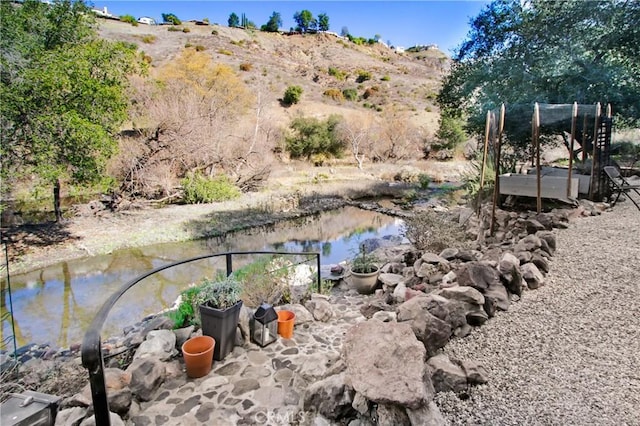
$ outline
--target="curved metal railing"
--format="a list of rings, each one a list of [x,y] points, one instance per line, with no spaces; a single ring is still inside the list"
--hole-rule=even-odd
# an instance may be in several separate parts
[[[96,426],[111,426],[104,374],[104,366],[100,333],[104,323],[111,309],[124,293],[145,279],[159,272],[181,265],[205,259],[226,256],[226,272],[229,276],[233,271],[233,256],[240,255],[257,255],[264,254],[298,256],[315,256],[317,267],[317,280],[318,292],[321,292],[321,276],[320,253],[314,252],[289,252],[267,251],[248,251],[246,252],[226,252],[200,256],[172,263],[159,267],[128,282],[106,300],[97,313],[84,336],[81,350],[82,364],[88,370],[93,404],[95,414]]]

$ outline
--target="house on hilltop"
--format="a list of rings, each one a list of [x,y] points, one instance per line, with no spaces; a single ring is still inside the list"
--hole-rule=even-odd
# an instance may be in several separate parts
[[[91,10],[96,16],[101,18],[119,20],[119,16],[114,15],[109,12],[106,6],[101,9],[93,8]]]
[[[141,24],[152,25],[157,25],[156,20],[150,17],[141,17],[139,18],[138,18],[137,22]]]

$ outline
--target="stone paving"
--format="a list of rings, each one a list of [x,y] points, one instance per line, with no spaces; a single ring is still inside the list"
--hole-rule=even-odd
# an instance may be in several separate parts
[[[295,325],[293,338],[289,339],[280,338],[263,349],[252,343],[242,347],[238,346],[222,361],[215,361],[212,370],[207,376],[197,379],[188,379],[181,359],[169,365],[169,377],[151,399],[130,411],[129,424],[142,425],[242,425],[267,424],[272,425],[307,424],[313,421],[310,414],[301,410],[304,393],[308,385],[326,376],[339,362],[343,336],[348,329],[366,318],[359,312],[359,307],[374,296],[361,296],[353,290],[341,290],[336,287],[329,298],[333,311],[333,318],[326,323],[315,321]]]

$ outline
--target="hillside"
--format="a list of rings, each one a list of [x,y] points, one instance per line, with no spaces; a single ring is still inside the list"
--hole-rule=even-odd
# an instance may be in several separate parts
[[[288,35],[214,25],[200,25],[185,23],[178,28],[187,28],[189,32],[170,31],[168,26],[132,26],[126,23],[108,20],[99,20],[99,33],[106,39],[127,41],[135,44],[151,58],[152,71],[178,56],[186,46],[197,46],[211,55],[216,62],[228,64],[239,73],[254,93],[259,92],[272,120],[279,125],[286,125],[291,117],[301,112],[307,115],[323,117],[333,113],[349,116],[383,109],[394,103],[399,110],[411,111],[413,124],[432,135],[438,118],[435,98],[443,75],[448,69],[449,61],[446,55],[437,49],[426,50],[414,53],[398,53],[381,44],[360,46],[332,34]],[[361,97],[368,88],[373,88],[371,97],[357,101],[335,100],[323,95],[327,89],[342,89],[355,88]],[[290,108],[284,108],[278,103],[288,85],[298,85],[304,88],[303,101]],[[329,66],[345,73],[346,77],[343,81],[328,74]],[[359,70],[370,72],[372,79],[360,83],[356,82]],[[248,65],[249,71],[240,71],[240,64]]]

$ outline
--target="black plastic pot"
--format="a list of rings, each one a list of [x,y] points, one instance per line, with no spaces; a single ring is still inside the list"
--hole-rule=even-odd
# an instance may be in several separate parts
[[[203,334],[214,338],[216,342],[214,350],[213,359],[219,361],[224,359],[233,349],[235,345],[237,327],[239,320],[240,311],[242,306],[242,301],[240,301],[233,306],[223,310],[214,308],[204,305],[199,306],[202,330]]]

